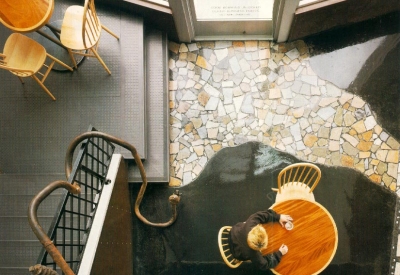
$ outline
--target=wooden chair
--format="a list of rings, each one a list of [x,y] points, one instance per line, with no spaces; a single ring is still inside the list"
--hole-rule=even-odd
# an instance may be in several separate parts
[[[240,261],[234,258],[231,252],[229,247],[228,238],[231,227],[232,226],[224,226],[219,230],[218,239],[218,243],[220,252],[223,259],[226,264],[231,268],[236,268],[241,265],[242,261]]]
[[[62,24],[60,38],[62,44],[67,48],[75,68],[77,68],[77,64],[73,54],[89,57],[93,57],[97,58],[107,72],[111,75],[111,72],[99,55],[97,51],[102,29],[103,29],[119,40],[119,37],[103,25],[102,25],[98,16],[97,15],[95,7],[94,0],[85,0],[84,6],[75,5],[68,7],[65,13]]]
[[[45,48],[37,42],[26,36],[19,33],[13,33],[7,38],[2,54],[0,54],[0,68],[4,69],[9,71],[18,77],[23,84],[24,82],[21,78],[28,77],[33,78],[52,99],[56,100],[52,94],[44,84],[44,82],[49,74],[55,62],[63,66],[72,71],[73,69],[61,61],[46,52]],[[51,61],[50,65],[45,64],[47,56]],[[43,74],[42,72],[42,68],[47,68]],[[37,75],[40,75],[41,79],[39,79]]]
[[[321,172],[319,168],[315,165],[310,163],[296,163],[286,167],[279,173],[278,178],[278,188],[272,188],[272,190],[277,192],[276,198],[276,202],[279,202],[290,199],[303,199],[311,201],[315,201],[313,191],[316,187],[320,180],[321,176]]]

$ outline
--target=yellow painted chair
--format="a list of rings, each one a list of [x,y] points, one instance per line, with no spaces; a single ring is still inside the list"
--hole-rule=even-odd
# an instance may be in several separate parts
[[[285,200],[294,199],[303,199],[311,201],[315,201],[313,191],[319,183],[321,176],[321,172],[319,168],[315,165],[310,163],[296,163],[286,167],[279,173],[278,178],[278,188],[272,188],[272,190],[277,192],[276,198],[276,202],[280,202]]]
[[[107,72],[111,75],[111,71],[108,68],[103,60],[98,53],[98,46],[100,39],[102,29],[103,29],[116,38],[119,39],[119,37],[103,25],[102,25],[98,16],[97,15],[95,7],[94,0],[85,0],[84,6],[74,5],[67,8],[62,22],[60,38],[61,42],[68,50],[70,56],[75,68],[77,68],[77,64],[73,54],[89,57],[93,57],[97,58]]]
[[[26,36],[19,33],[12,33],[7,39],[3,51],[0,55],[0,68],[9,71],[18,77],[23,84],[24,82],[22,78],[27,77],[32,77],[53,100],[56,100],[54,96],[44,84],[44,82],[48,76],[55,62],[63,66],[73,72],[73,69],[61,61],[46,52],[45,48],[37,42]],[[48,66],[45,62],[48,57],[51,61]]]

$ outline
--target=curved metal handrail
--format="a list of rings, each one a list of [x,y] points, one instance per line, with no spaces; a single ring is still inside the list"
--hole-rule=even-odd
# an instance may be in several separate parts
[[[143,181],[135,204],[135,213],[141,221],[148,225],[156,227],[166,227],[174,223],[177,217],[177,212],[176,208],[180,201],[180,194],[178,190],[168,198],[172,208],[172,217],[168,222],[162,223],[154,223],[147,220],[140,212],[139,208],[147,186],[147,179],[143,164],[135,147],[123,140],[118,138],[101,132],[91,131],[82,134],[73,139],[67,150],[65,161],[65,171],[67,179],[69,178],[72,170],[72,161],[75,149],[82,141],[92,137],[98,137],[116,144],[129,150],[134,158],[138,167]],[[38,208],[41,202],[57,189],[63,188],[71,193],[76,194],[80,194],[80,187],[77,182],[71,183],[59,180],[61,181],[55,181],[49,184],[32,199],[28,209],[28,221],[34,233],[57,265],[61,268],[64,274],[69,275],[74,275],[74,273],[66,262],[61,254],[38,222],[37,213]]]
[[[28,220],[31,227],[34,233],[48,253],[52,257],[54,261],[62,270],[66,275],[74,275],[74,273],[66,262],[61,254],[51,240],[47,235],[39,223],[37,217],[37,211],[39,206],[42,201],[46,198],[54,191],[59,188],[63,188],[74,194],[80,194],[80,187],[76,184],[71,184],[66,181],[54,181],[48,185],[33,198],[29,206],[28,211]]]
[[[130,151],[139,169],[142,180],[142,184],[137,198],[135,204],[135,213],[140,220],[144,223],[151,226],[156,227],[167,227],[174,223],[177,217],[177,212],[176,208],[180,201],[180,194],[178,190],[168,198],[172,208],[172,215],[171,219],[167,222],[163,223],[154,223],[147,220],[140,212],[139,208],[148,184],[146,175],[144,167],[140,157],[135,147],[127,142],[121,139],[108,134],[96,131],[91,131],[82,134],[78,136],[73,139],[68,148],[65,160],[65,172],[68,179],[70,175],[72,170],[72,162],[75,148],[77,147],[79,143],[88,138],[94,137],[98,137],[104,139],[108,141],[116,144]]]

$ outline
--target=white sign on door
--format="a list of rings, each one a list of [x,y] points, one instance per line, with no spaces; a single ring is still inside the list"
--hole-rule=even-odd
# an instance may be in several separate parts
[[[274,0],[193,0],[195,8],[196,13],[197,21],[216,21],[251,20],[271,20]]]

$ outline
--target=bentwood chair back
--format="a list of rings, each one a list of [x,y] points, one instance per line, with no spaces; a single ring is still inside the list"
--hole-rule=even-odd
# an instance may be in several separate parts
[[[97,58],[106,71],[111,75],[111,72],[106,65],[98,53],[98,47],[102,29],[103,29],[119,40],[119,37],[103,25],[101,23],[96,11],[94,0],[85,0],[84,6],[73,5],[67,8],[63,20],[61,28],[60,40],[63,45],[68,48],[68,51],[75,68],[77,68],[77,64],[73,54],[89,57],[93,57]]]
[[[279,173],[278,178],[278,188],[272,188],[272,190],[277,192],[276,202],[292,199],[303,199],[312,201],[316,201],[313,192],[319,182],[321,177],[321,170],[316,165],[309,163],[296,163],[286,167]]]
[[[224,226],[219,230],[218,239],[218,244],[221,255],[225,263],[231,268],[236,268],[241,265],[242,261],[240,261],[234,258],[231,252],[229,247],[228,238],[231,228],[231,226]]]
[[[45,48],[37,42],[26,36],[19,33],[12,33],[7,39],[2,54],[0,54],[0,68],[7,70],[19,77],[20,81],[24,84],[23,77],[32,77],[53,100],[57,100],[44,84],[44,82],[48,76],[55,62],[63,66],[73,72],[73,69],[61,61],[46,52]],[[51,59],[49,65],[45,64],[47,58]]]

